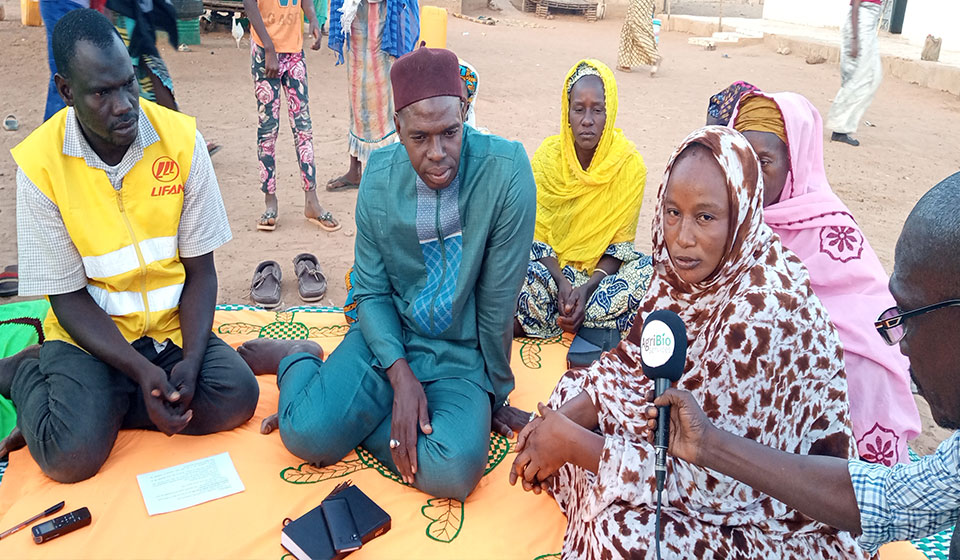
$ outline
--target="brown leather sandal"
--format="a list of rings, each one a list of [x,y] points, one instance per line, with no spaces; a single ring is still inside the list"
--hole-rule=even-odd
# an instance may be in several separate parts
[[[280,265],[275,261],[262,261],[256,268],[251,285],[251,298],[257,305],[266,309],[275,309],[281,305],[281,281],[282,275]]]
[[[317,258],[313,254],[305,253],[301,253],[292,260],[295,267],[295,271],[298,281],[298,287],[300,298],[305,302],[314,302],[319,301],[325,296],[327,289],[327,281],[318,262]]]

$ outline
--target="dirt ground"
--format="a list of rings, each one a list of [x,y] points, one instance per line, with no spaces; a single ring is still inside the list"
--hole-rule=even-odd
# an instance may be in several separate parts
[[[342,305],[345,294],[342,278],[353,261],[355,191],[330,194],[321,190],[321,202],[344,223],[341,232],[325,233],[303,220],[300,182],[290,130],[283,123],[278,151],[279,228],[273,233],[257,232],[254,222],[263,209],[256,160],[256,108],[250,71],[249,35],[238,49],[227,30],[202,36],[203,44],[184,54],[164,44],[161,52],[172,74],[181,110],[196,116],[204,136],[223,145],[214,162],[235,238],[217,252],[221,303],[248,303],[249,283],[256,263],[270,258],[285,268],[284,301],[287,306],[299,305],[291,258],[304,251],[316,253],[331,283],[325,304]],[[960,99],[893,79],[886,79],[865,118],[877,125],[860,129],[861,148],[826,143],[826,171],[835,191],[853,211],[884,265],[891,270],[895,242],[907,213],[926,190],[960,168],[955,132],[960,129]],[[801,57],[778,55],[762,45],[707,51],[687,44],[687,35],[664,32],[660,40],[665,61],[656,79],[644,72],[618,73],[620,104],[618,124],[644,155],[649,172],[637,240],[640,250],[650,249],[649,225],[662,171],[672,150],[692,130],[704,123],[708,97],[735,80],[746,80],[768,91],[792,90],[804,94],[825,114],[840,83],[836,65],[807,65]],[[477,110],[479,124],[507,138],[521,141],[531,155],[544,137],[559,132],[560,90],[565,73],[580,58],[593,57],[615,66],[621,19],[589,23],[577,16],[560,16],[551,20],[536,19],[503,1],[499,24],[489,27],[450,17],[447,32],[448,47],[479,69],[481,81]],[[20,27],[19,6],[10,1],[6,1],[6,20],[0,23],[0,115],[15,113],[22,124],[20,132],[0,132],[0,264],[16,262],[15,165],[8,151],[41,122],[48,76],[44,29]],[[347,99],[345,67],[335,65],[335,55],[327,48],[307,53],[318,179],[321,185],[346,170]],[[912,444],[919,453],[930,452],[948,433],[933,426],[927,406],[920,400],[925,433]]]

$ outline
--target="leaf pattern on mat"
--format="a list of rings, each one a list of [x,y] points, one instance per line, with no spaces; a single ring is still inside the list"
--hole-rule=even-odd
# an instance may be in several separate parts
[[[447,498],[431,498],[421,509],[421,514],[431,521],[425,530],[428,537],[439,542],[450,543],[458,536],[463,524],[463,503],[458,500]]]
[[[292,484],[312,484],[328,480],[345,477],[364,469],[368,468],[366,464],[358,458],[343,460],[333,465],[323,467],[319,467],[309,463],[303,463],[297,467],[287,467],[280,472],[281,479]]]
[[[520,351],[521,362],[527,367],[531,369],[541,369],[541,363],[540,352],[543,345],[561,343],[569,348],[569,342],[565,343],[565,339],[561,336],[557,336],[549,339],[540,339],[524,337],[514,339],[521,344]]]
[[[355,450],[355,452],[366,468],[372,468],[378,471],[383,476],[403,485],[410,486],[403,482],[400,476],[390,470],[377,459],[369,451],[362,447],[358,446]]]
[[[259,325],[254,325],[242,322],[238,322],[234,323],[228,323],[220,325],[217,329],[217,334],[241,335],[245,335],[259,332],[263,328]]]
[[[275,312],[275,322],[288,323],[292,323],[294,318],[295,312],[285,311],[283,312]]]
[[[349,325],[331,325],[333,326],[315,327],[311,327],[309,330],[309,338],[326,337],[334,337],[345,336],[349,329]]]
[[[521,361],[523,365],[531,369],[541,369],[540,344],[529,339],[524,339],[521,344],[520,353]]]
[[[552,553],[550,554],[546,554],[535,557],[534,560],[557,560],[561,559],[561,553]]]

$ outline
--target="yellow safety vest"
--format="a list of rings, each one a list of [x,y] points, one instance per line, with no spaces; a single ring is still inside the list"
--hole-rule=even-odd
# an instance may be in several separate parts
[[[148,118],[161,140],[143,148],[143,158],[124,176],[121,190],[115,190],[103,170],[89,167],[83,158],[67,156],[62,152],[67,114],[66,108],[57,113],[12,150],[13,157],[25,174],[58,208],[70,237],[80,254],[88,281],[87,289],[94,300],[112,319],[125,339],[131,342],[146,335],[160,341],[168,339],[182,346],[179,318],[179,305],[186,274],[178,254],[178,232],[183,203],[183,186],[190,172],[196,137],[195,119],[140,99],[141,118]],[[51,308],[44,322],[46,340],[60,340],[76,344],[62,326]]]

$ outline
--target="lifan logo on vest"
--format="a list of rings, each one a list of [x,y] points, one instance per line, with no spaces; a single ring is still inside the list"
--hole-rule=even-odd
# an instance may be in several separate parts
[[[153,162],[152,171],[153,175],[158,181],[171,183],[175,181],[179,176],[180,169],[176,161],[167,156],[162,156]]]
[[[179,194],[183,192],[183,184],[179,184],[175,185],[169,185],[157,186],[152,189],[151,194],[152,197],[155,197],[167,195],[174,195]]]

